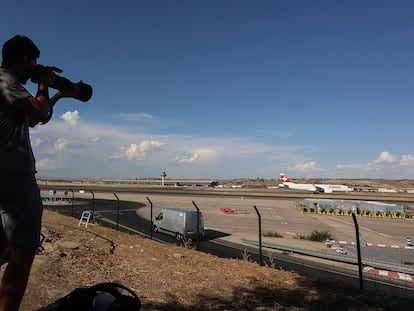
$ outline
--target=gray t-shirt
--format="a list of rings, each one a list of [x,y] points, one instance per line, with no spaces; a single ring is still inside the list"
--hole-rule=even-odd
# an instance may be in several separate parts
[[[25,114],[17,110],[14,106],[15,101],[19,99],[30,97],[31,95],[21,84],[13,73],[6,69],[0,67],[0,175],[23,174],[35,173],[35,161],[30,142],[28,120]]]

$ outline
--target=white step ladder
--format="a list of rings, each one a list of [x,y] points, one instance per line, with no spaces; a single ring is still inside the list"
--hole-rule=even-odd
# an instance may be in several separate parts
[[[93,218],[93,214],[92,211],[83,211],[78,225],[79,227],[82,224],[84,224],[86,228],[87,227],[90,221],[91,217]]]

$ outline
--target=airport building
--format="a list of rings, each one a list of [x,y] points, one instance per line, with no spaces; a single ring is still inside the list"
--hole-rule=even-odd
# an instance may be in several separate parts
[[[375,201],[349,200],[319,199],[305,198],[302,203],[297,205],[297,208],[302,210],[303,212],[307,212],[320,214],[349,216],[354,213],[359,216],[361,216],[391,218],[406,218],[406,210],[404,205],[402,204],[387,203]]]

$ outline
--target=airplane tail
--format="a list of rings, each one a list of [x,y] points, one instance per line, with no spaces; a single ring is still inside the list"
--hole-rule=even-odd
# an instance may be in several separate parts
[[[282,182],[291,182],[291,181],[284,173],[280,173],[280,178]]]

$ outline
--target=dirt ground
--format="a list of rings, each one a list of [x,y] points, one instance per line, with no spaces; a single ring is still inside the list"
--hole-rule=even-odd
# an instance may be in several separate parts
[[[404,300],[386,296],[381,293],[364,293],[346,287],[341,284],[323,284],[316,281],[307,279],[291,271],[282,271],[269,267],[262,267],[249,261],[247,253],[245,260],[223,259],[182,247],[161,244],[151,240],[120,232],[97,225],[88,227],[78,226],[78,220],[58,213],[46,210],[44,216],[42,233],[46,236],[43,244],[44,248],[36,257],[26,293],[20,310],[35,310],[52,302],[76,288],[102,282],[118,280],[135,291],[141,299],[143,310],[407,310],[408,305],[414,306],[414,301]]]

